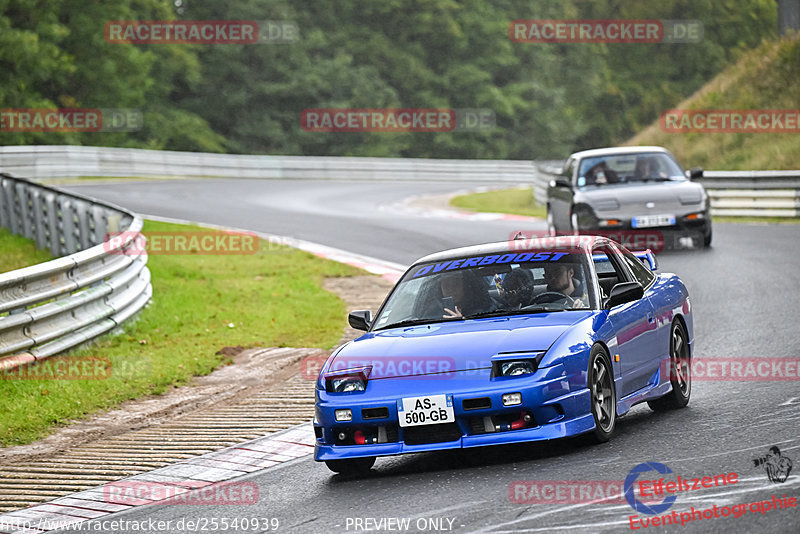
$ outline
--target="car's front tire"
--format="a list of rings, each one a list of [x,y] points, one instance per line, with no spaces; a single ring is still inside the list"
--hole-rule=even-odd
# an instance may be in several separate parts
[[[547,222],[547,234],[550,236],[556,236],[556,230],[554,222],[554,217],[551,209],[549,203],[547,206],[546,224]]]
[[[685,407],[689,401],[691,393],[691,366],[688,343],[684,327],[679,320],[675,320],[672,325],[670,336],[670,381],[673,389],[667,394],[652,401],[648,401],[648,405],[655,411],[673,410]]]
[[[580,235],[582,231],[585,232],[591,233],[592,230],[597,228],[597,220],[591,208],[585,204],[578,204],[572,207],[570,215],[570,230],[573,235]]]
[[[596,344],[591,351],[588,375],[588,383],[590,391],[591,405],[591,411],[594,419],[595,427],[593,434],[594,440],[601,443],[610,440],[615,429],[617,415],[616,410],[616,400],[612,366],[610,358],[604,348]]]
[[[704,248],[708,248],[711,246],[712,238],[712,229],[710,228],[710,224],[709,222],[709,227],[707,228],[707,232],[704,234],[703,239],[703,244]]]
[[[366,474],[371,469],[375,462],[376,458],[374,457],[367,457],[363,458],[359,458],[334,460],[329,460],[325,461],[326,466],[332,471],[347,476],[353,476]]]

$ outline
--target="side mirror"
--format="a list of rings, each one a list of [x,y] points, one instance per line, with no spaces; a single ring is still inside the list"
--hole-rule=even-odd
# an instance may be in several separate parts
[[[353,328],[357,330],[367,331],[369,329],[372,319],[372,315],[370,310],[358,310],[352,312],[348,315],[348,319],[349,325]]]
[[[648,249],[644,251],[633,252],[633,254],[647,266],[652,271],[656,271],[658,268],[658,262],[656,257],[652,250]]]
[[[563,178],[557,178],[553,180],[551,180],[550,185],[552,187],[562,187],[571,188],[571,184],[570,183],[567,179]]]
[[[696,167],[688,171],[688,178],[691,179],[695,179],[702,178],[704,173],[704,170],[700,167]]]
[[[644,294],[642,286],[637,282],[625,282],[616,284],[611,290],[609,297],[606,298],[603,304],[603,309],[608,309],[625,303],[634,301],[642,298]]]

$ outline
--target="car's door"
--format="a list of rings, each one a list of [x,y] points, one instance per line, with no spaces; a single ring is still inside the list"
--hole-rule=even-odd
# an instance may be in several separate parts
[[[556,229],[563,231],[570,228],[570,208],[572,203],[573,191],[573,177],[576,166],[576,162],[574,158],[570,158],[565,164],[560,175],[556,176],[550,183],[548,189],[548,201],[553,219],[553,223]]]
[[[658,277],[638,258],[623,246],[617,246],[621,251],[621,257],[635,278],[644,287],[644,297],[649,300],[653,309],[655,328],[651,344],[648,351],[651,360],[642,363],[652,375],[658,367],[661,361],[669,357],[669,351],[672,310],[675,304],[663,298],[663,286],[658,286]]]
[[[653,307],[646,293],[643,298],[613,307],[609,311],[609,319],[615,333],[616,346],[610,346],[614,358],[619,357],[622,380],[619,397],[624,397],[646,386],[650,378],[657,368],[657,364],[653,367],[656,325]],[[607,297],[614,283],[637,281],[623,259],[620,250],[613,246],[601,246],[592,251],[600,285]]]

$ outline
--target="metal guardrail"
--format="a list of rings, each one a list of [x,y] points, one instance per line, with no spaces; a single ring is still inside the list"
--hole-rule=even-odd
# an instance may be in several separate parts
[[[82,146],[0,146],[0,170],[35,179],[93,176],[204,177],[290,179],[369,180],[426,181],[430,180],[468,182],[473,181],[529,183],[535,168],[532,161],[416,159],[398,158],[273,156],[269,155],[236,155]]]
[[[699,182],[703,184],[711,197],[712,214],[726,216],[800,217],[800,171],[794,171],[706,171]]]
[[[141,309],[151,297],[152,292],[146,254],[126,254],[142,228],[142,219],[128,211],[112,205],[0,173],[0,225],[17,234],[33,239],[40,248],[48,248],[53,255],[64,257],[36,265],[0,274],[0,371],[12,369],[53,355],[81,344],[113,329]],[[106,233],[124,231],[123,239],[105,242]]]
[[[774,217],[800,217],[800,170],[768,171],[705,171],[703,177],[695,180],[703,185],[711,198],[712,215],[725,216]],[[538,199],[546,199],[548,183],[552,176],[560,172],[562,162],[543,162],[536,165],[536,175],[534,179],[534,195],[538,202],[544,204]]]

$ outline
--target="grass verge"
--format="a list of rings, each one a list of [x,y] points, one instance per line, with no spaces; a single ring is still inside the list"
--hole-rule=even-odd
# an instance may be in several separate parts
[[[515,188],[462,195],[453,197],[450,202],[452,206],[473,211],[511,214],[542,218],[546,218],[546,208],[535,203],[532,188]]]
[[[33,265],[53,259],[48,250],[36,249],[34,240],[12,234],[8,229],[0,228],[0,273],[9,271]]]
[[[689,98],[672,107],[679,109],[773,110],[778,109],[795,110],[800,99],[800,84],[795,83],[800,77],[800,33],[777,40],[764,42],[761,46],[743,55],[738,62],[726,69]],[[800,169],[800,137],[795,132],[787,133],[754,132],[750,133],[669,133],[662,130],[660,120],[655,120],[651,125],[626,142],[625,145],[659,145],[670,149],[686,168],[698,166],[713,170]]]
[[[251,255],[151,255],[148,261],[154,292],[153,300],[133,324],[125,324],[121,332],[106,336],[87,347],[70,352],[70,356],[96,356],[110,359],[111,370],[107,378],[90,380],[0,380],[0,446],[29,443],[45,435],[56,426],[117,405],[126,400],[164,392],[167,388],[187,383],[194,376],[208,374],[225,361],[226,357],[215,353],[225,346],[288,346],[332,348],[340,338],[345,324],[345,305],[338,297],[322,289],[323,278],[359,274],[358,269],[312,256],[307,253],[261,241],[258,252]],[[197,227],[146,221],[144,232],[198,231]]]

